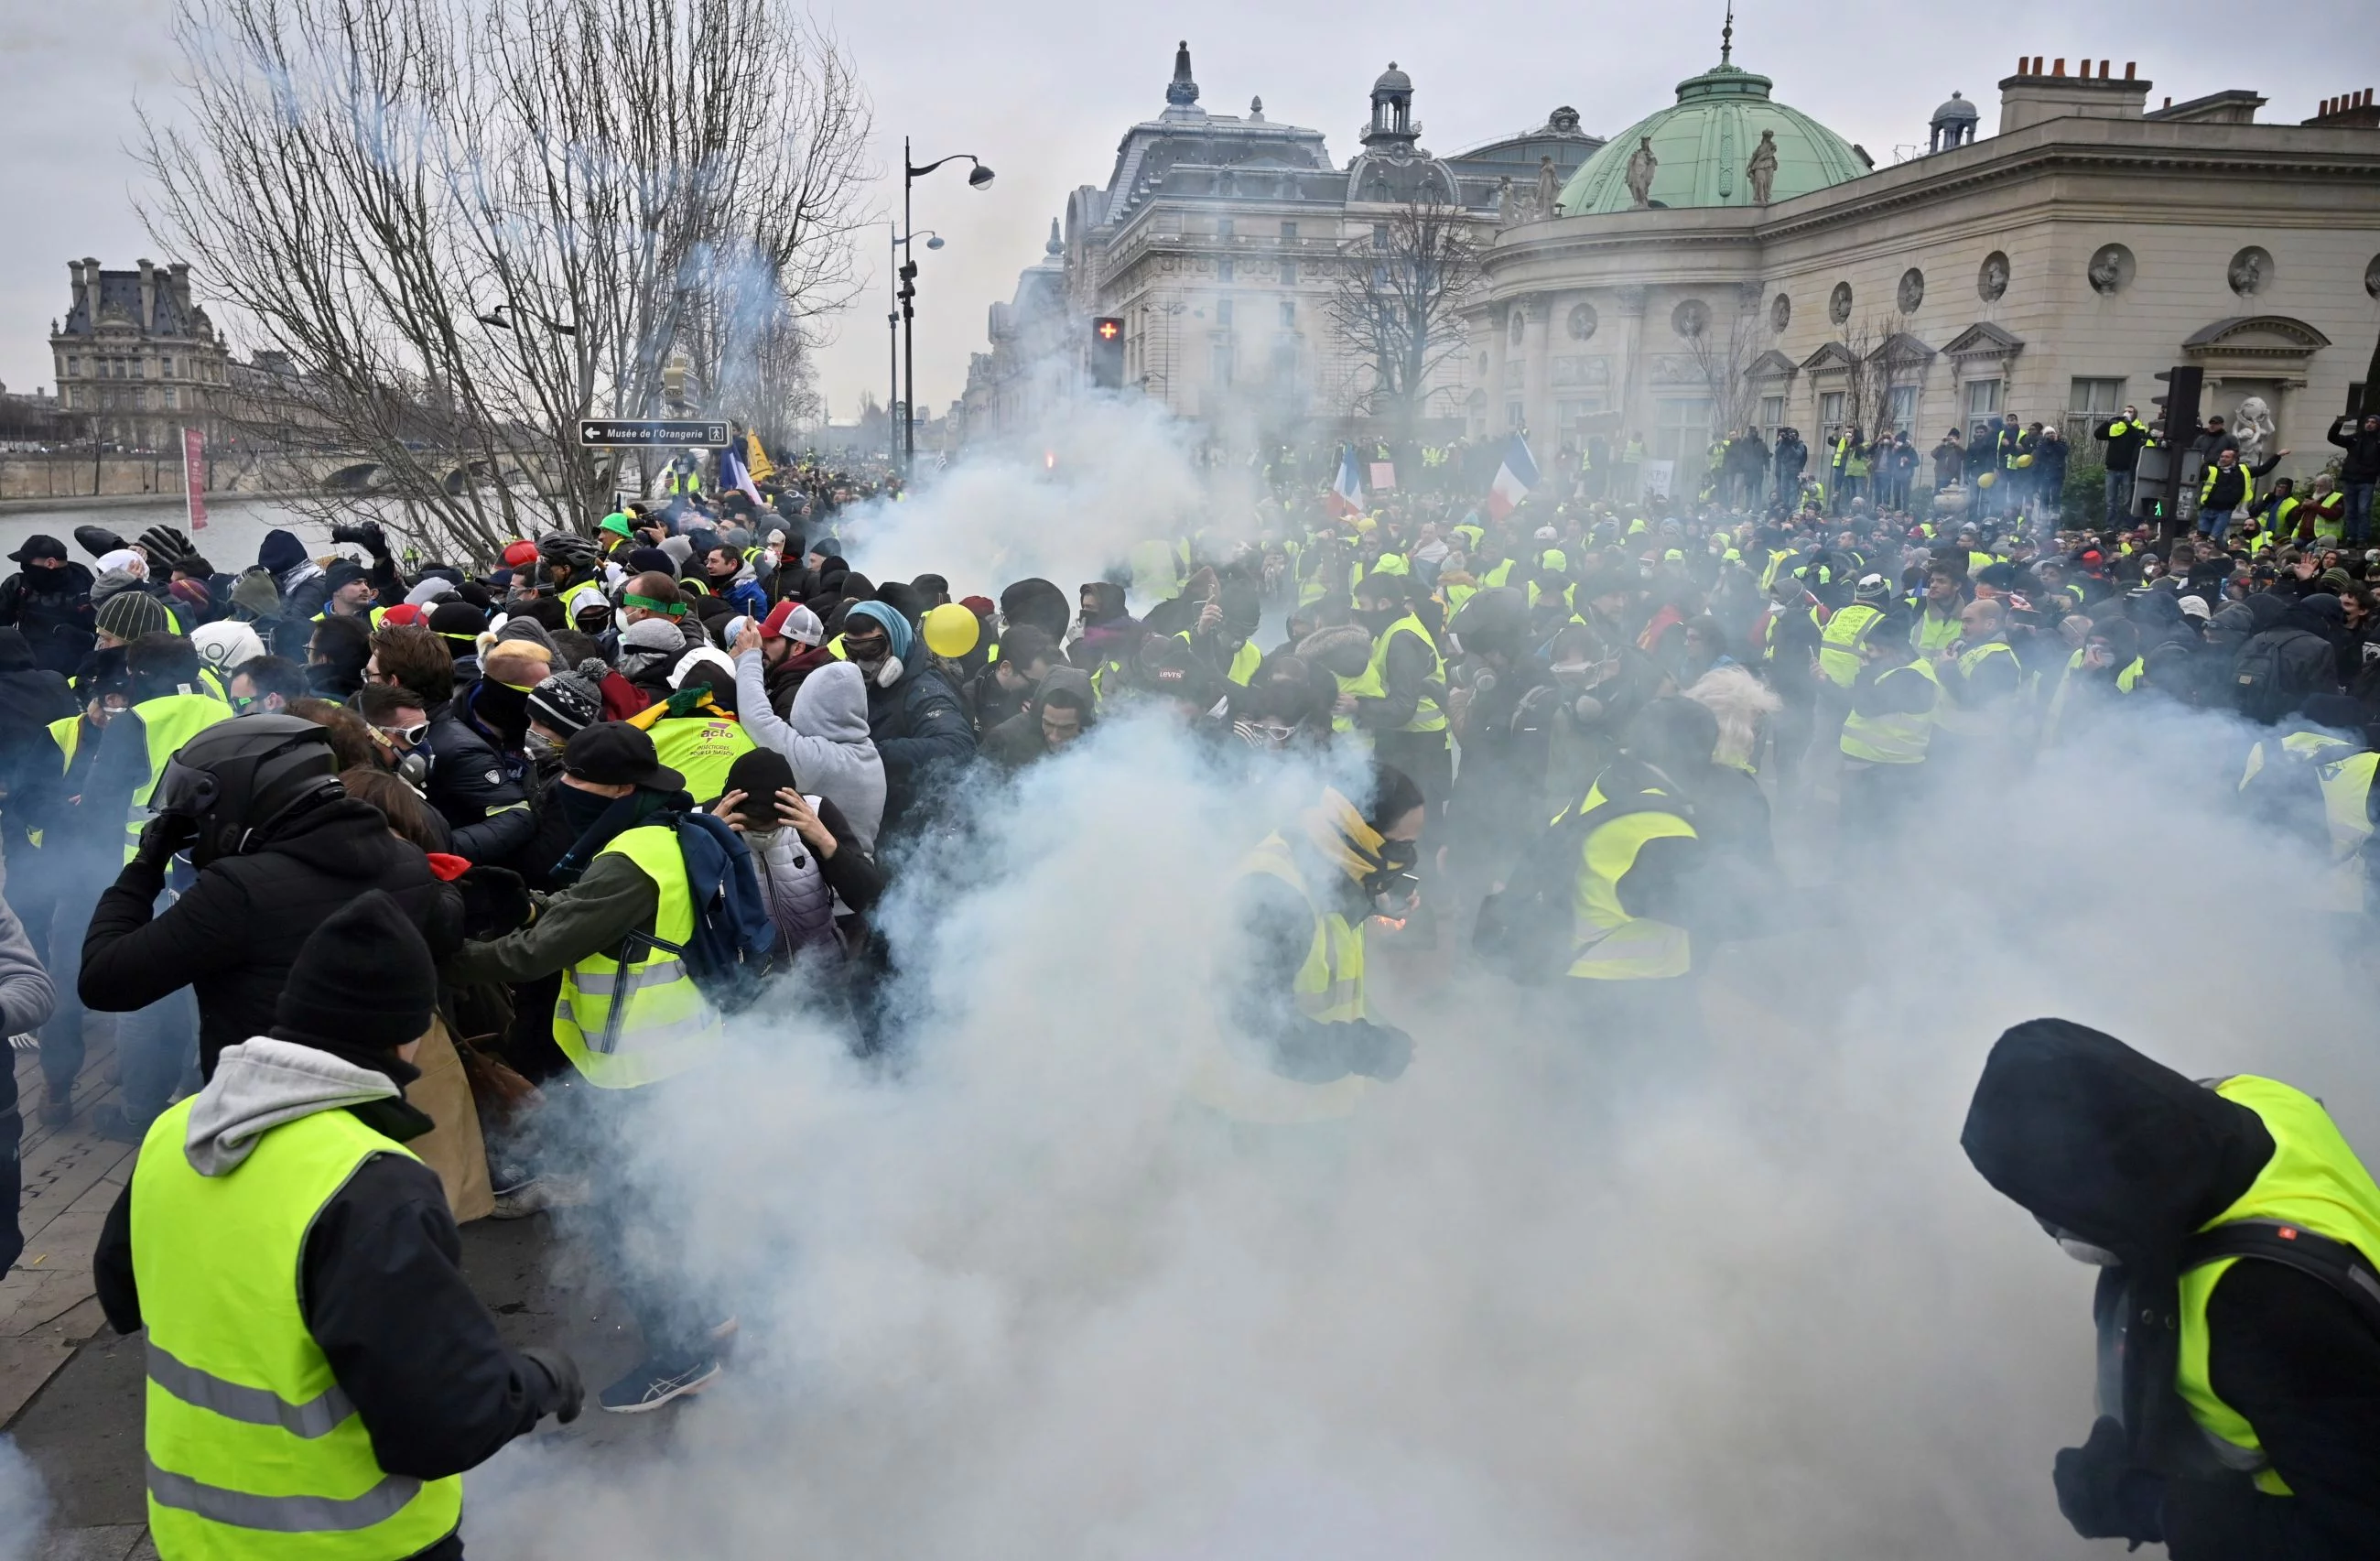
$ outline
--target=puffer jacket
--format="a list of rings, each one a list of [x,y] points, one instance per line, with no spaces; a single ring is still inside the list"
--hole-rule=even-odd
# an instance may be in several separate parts
[[[837,844],[832,856],[823,858],[793,828],[781,828],[764,838],[746,833],[745,839],[753,855],[761,896],[778,934],[776,953],[783,959],[806,949],[842,948],[836,931],[837,918],[844,913],[866,914],[881,897],[885,881],[868,851],[857,840],[852,824],[830,797],[809,796],[806,799]]]
[[[272,1028],[276,1005],[301,945],[330,913],[369,889],[385,889],[421,932],[433,955],[443,955],[462,942],[462,908],[459,893],[437,879],[421,849],[392,834],[377,808],[342,796],[309,808],[248,853],[210,862],[192,886],[160,914],[152,910],[164,882],[163,866],[138,860],[127,864],[97,903],[83,945],[79,987],[85,1006],[103,1012],[133,1012],[187,985],[194,989],[199,1006],[200,1065],[210,1076],[220,1051]]]

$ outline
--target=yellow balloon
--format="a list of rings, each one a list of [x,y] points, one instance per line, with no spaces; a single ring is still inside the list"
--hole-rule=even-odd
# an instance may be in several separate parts
[[[963,604],[947,603],[929,610],[922,621],[923,637],[929,650],[939,656],[954,659],[965,655],[975,648],[980,637],[980,625],[974,613]]]
[[[1978,476],[1977,482],[1979,487],[1987,488],[1993,486],[1997,479],[1997,473],[1986,471]]]
[[[2034,457],[2030,453],[2020,455],[2015,461],[2015,466],[2020,469],[2029,468],[2034,463]]]

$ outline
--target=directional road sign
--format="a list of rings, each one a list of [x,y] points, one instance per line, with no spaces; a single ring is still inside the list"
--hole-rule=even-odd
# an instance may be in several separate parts
[[[725,446],[729,442],[729,425],[725,421],[591,419],[579,421],[578,435],[581,445],[604,446],[691,448]]]

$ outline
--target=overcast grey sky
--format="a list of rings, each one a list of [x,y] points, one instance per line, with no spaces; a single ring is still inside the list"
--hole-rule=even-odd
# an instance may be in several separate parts
[[[919,185],[916,222],[944,235],[948,248],[921,257],[918,366],[926,402],[940,408],[962,388],[968,352],[982,349],[986,306],[1009,295],[1075,185],[1104,183],[1123,129],[1160,110],[1176,38],[1188,37],[1206,108],[1236,115],[1261,94],[1269,118],[1323,129],[1335,160],[1353,153],[1371,80],[1392,57],[1414,77],[1425,145],[1443,153],[1537,123],[1558,104],[1575,105],[1590,131],[1608,136],[1671,100],[1674,82],[1716,61],[1722,4],[1475,5],[1384,0],[1363,6],[1250,0],[1171,8],[1070,0],[1016,0],[1002,7],[941,0],[868,6],[820,0],[816,14],[855,52],[876,106],[882,210],[898,209],[901,136],[914,137],[918,160],[973,152],[998,170],[997,182],[977,192],[952,168]],[[1997,84],[2022,54],[2137,60],[2157,101],[2245,86],[2268,96],[2264,120],[2296,123],[2324,97],[2380,84],[2380,24],[2362,0],[2192,0],[2178,7],[2054,6],[2032,0],[1979,7],[1849,1],[1832,8],[1743,3],[1737,18],[1736,62],[1774,78],[1777,95],[1889,163],[1896,146],[1923,143],[1931,109],[1956,88],[1981,104],[1986,134],[1997,123]],[[173,91],[167,0],[0,0],[0,182],[15,240],[0,250],[0,381],[20,390],[50,383],[46,332],[67,302],[67,260],[89,254],[119,267],[155,251],[130,209],[135,91],[154,99]],[[868,283],[822,357],[823,384],[835,415],[849,416],[863,388],[885,395],[884,227],[860,239]]]

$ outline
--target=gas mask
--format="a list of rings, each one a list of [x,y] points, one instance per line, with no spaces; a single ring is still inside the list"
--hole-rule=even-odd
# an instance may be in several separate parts
[[[2120,1259],[2113,1251],[2092,1243],[2046,1221],[2036,1218],[2036,1222],[2055,1240],[2061,1250],[2071,1259],[2089,1266],[2103,1268],[2117,1268],[2122,1266]]]
[[[1412,907],[1418,896],[1418,881],[1414,870],[1418,860],[1418,844],[1409,841],[1383,840],[1378,853],[1379,867],[1363,875],[1362,888],[1378,912],[1400,916]]]

